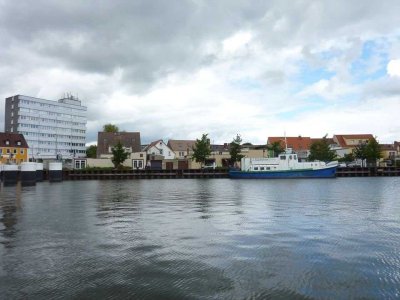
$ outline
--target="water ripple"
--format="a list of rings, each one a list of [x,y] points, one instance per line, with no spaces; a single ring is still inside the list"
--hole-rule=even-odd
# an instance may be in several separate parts
[[[92,299],[294,299],[400,298],[400,225],[399,178],[347,178],[332,180],[279,180],[273,181],[253,180],[145,180],[65,182],[58,184],[40,183],[33,187],[0,187],[0,295],[6,299],[63,299],[67,298]]]

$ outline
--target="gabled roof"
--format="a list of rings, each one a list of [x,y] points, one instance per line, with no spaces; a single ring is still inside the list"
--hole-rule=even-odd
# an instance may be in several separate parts
[[[304,150],[309,150],[312,142],[310,137],[305,137],[300,136],[296,137],[286,137],[287,147],[291,148],[295,151]],[[280,142],[281,147],[284,149],[286,148],[285,139],[285,137],[269,137],[267,141],[267,144],[271,144],[276,142]]]
[[[98,158],[103,154],[109,154],[109,147],[114,147],[119,141],[124,147],[128,147],[132,148],[132,152],[141,152],[140,132],[98,132],[97,153]]]
[[[334,139],[336,139],[340,147],[354,147],[354,145],[349,145],[346,143],[346,139],[359,140],[373,140],[374,138],[375,137],[371,134],[348,134],[344,135],[334,135]]]
[[[183,151],[192,150],[196,143],[196,141],[194,140],[169,140],[167,146],[173,150],[174,151]]]
[[[0,132],[0,147],[6,147],[25,148],[29,148],[27,143],[23,135],[24,134],[12,133],[8,133]],[[8,140],[9,144],[7,146],[7,142]]]
[[[147,151],[148,150],[152,147],[155,146],[161,142],[163,142],[163,140],[161,139],[159,140],[157,140],[152,142],[143,148],[143,151]]]
[[[396,151],[396,149],[395,144],[380,144],[380,149],[383,151]]]

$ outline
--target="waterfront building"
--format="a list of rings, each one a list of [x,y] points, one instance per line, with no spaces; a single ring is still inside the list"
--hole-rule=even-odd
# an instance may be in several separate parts
[[[163,157],[163,159],[175,159],[175,154],[173,150],[166,144],[161,139],[151,143],[148,145],[143,149],[147,154],[149,156],[159,155]]]
[[[107,158],[112,157],[112,148],[116,146],[120,142],[124,148],[126,152],[130,153],[141,152],[141,147],[140,132],[98,132],[97,149],[97,158]]]
[[[193,153],[193,149],[196,143],[196,140],[169,140],[167,144],[170,149],[172,149],[175,154],[176,159],[183,159],[190,158]]]
[[[174,169],[174,163],[175,155],[174,151],[170,148],[161,140],[154,141],[148,145],[143,148],[143,150],[147,155],[147,167],[150,167],[152,169]]]
[[[9,133],[16,133],[23,134],[29,147],[28,154],[29,160],[34,160],[72,159],[86,156],[86,136],[87,108],[81,105],[81,101],[77,98],[70,95],[57,101],[43,99],[21,95],[16,95],[5,99],[5,131]]]
[[[169,140],[167,144],[170,149],[172,149],[178,162],[177,165],[177,169],[184,169],[195,168],[195,166],[197,166],[195,162],[191,160],[191,158],[193,154],[193,149],[196,143],[196,140]]]
[[[5,164],[13,163],[14,164],[19,164],[23,162],[28,162],[28,145],[23,135],[16,133],[8,133],[0,132],[0,163]]]
[[[396,158],[397,154],[397,152],[394,144],[380,144],[380,147],[382,155],[382,159],[386,159],[393,160]]]
[[[337,135],[333,135],[333,139],[334,143],[338,146],[336,152],[338,157],[344,157],[344,155],[353,153],[357,146],[364,143],[368,143],[370,140],[374,140],[374,136],[371,134],[345,134],[347,135],[335,134]]]
[[[298,157],[299,161],[303,161],[307,159],[310,153],[310,148],[312,141],[311,137],[305,137],[299,136],[295,137],[268,137],[267,141],[267,145],[270,145],[278,141],[283,149],[288,148],[292,149],[292,151],[296,153]]]

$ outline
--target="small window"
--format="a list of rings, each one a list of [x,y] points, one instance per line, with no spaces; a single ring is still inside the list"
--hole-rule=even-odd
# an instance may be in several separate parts
[[[13,152],[15,154],[17,154],[17,149],[14,149]]]
[[[143,156],[142,152],[140,155],[141,159]]]
[[[20,154],[24,154],[24,149],[21,149],[20,152]]]
[[[17,145],[20,146],[21,146],[21,141],[17,141]]]
[[[286,160],[286,156],[285,155],[281,155],[283,156],[280,156],[281,161],[282,160]]]
[[[289,159],[292,160],[292,155],[289,155]]]
[[[260,170],[264,170],[264,167],[260,167]]]
[[[266,167],[266,170],[270,170],[270,167]]]
[[[9,145],[10,143],[9,139],[8,141],[7,139],[5,142],[6,145]]]
[[[258,171],[258,167],[254,167],[254,170],[257,171]]]

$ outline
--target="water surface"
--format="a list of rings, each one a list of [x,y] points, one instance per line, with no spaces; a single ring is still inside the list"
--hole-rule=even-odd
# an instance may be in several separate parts
[[[93,299],[105,298],[110,299],[136,298],[151,299],[208,299],[323,298],[327,299],[350,298],[400,298],[400,178],[340,178],[323,180],[304,179],[286,180],[244,180],[212,179],[97,181],[73,181],[58,183],[43,182],[31,187],[0,187],[0,297],[7,299],[59,299],[70,298]]]

